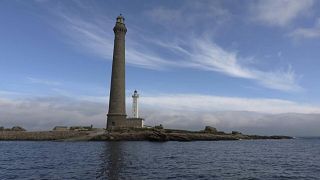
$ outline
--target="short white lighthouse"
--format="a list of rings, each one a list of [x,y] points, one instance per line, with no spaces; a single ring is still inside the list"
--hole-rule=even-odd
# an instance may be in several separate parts
[[[143,128],[144,126],[144,119],[139,117],[138,101],[139,95],[137,91],[138,90],[135,90],[132,96],[133,100],[132,105],[132,117],[128,118],[127,119],[126,123],[128,124],[128,127],[137,128]]]
[[[139,118],[138,105],[138,101],[139,95],[137,91],[138,90],[135,90],[133,96],[132,94],[133,101],[132,106],[132,110],[133,118]]]

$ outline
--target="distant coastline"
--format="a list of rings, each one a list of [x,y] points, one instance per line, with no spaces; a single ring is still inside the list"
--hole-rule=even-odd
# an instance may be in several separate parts
[[[265,139],[293,139],[289,136],[270,136],[248,135],[243,134],[239,132],[226,133],[222,132],[214,131],[193,131],[179,130],[167,129],[145,128],[142,129],[122,129],[110,131],[105,131],[101,129],[93,131],[40,131],[36,132],[20,131],[0,131],[0,140],[3,141],[160,141],[210,141],[233,140],[242,140]]]

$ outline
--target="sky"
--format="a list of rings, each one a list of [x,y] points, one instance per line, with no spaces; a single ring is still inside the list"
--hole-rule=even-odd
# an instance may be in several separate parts
[[[174,1],[136,0],[104,1],[96,0],[88,1],[72,0],[68,1],[56,0],[1,0],[0,7],[0,126],[10,126],[19,125],[31,130],[51,129],[57,125],[93,125],[97,127],[105,127],[108,102],[114,35],[112,30],[117,16],[121,13],[125,18],[125,23],[128,30],[126,36],[126,77],[127,115],[131,116],[131,96],[135,88],[140,94],[140,113],[148,125],[162,124],[169,128],[201,129],[207,124],[225,131],[240,130],[246,133],[277,134],[304,136],[320,136],[320,87],[318,82],[320,61],[320,2],[313,0],[280,0],[212,1],[178,0]]]

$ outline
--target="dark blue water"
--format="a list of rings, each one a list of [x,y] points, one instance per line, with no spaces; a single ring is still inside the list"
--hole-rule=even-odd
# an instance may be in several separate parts
[[[11,142],[0,142],[0,179],[139,179],[188,179],[192,180],[197,179],[320,179],[320,139],[297,139],[293,140],[263,140],[241,141],[197,142],[167,142],[163,143],[141,142]]]

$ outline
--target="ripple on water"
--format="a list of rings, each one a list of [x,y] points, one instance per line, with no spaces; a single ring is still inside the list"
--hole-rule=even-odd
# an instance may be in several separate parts
[[[163,143],[143,142],[12,142],[8,141],[4,142],[0,142],[0,179],[110,179],[230,179],[317,179],[320,173],[320,158],[319,154],[320,144],[320,139],[297,139],[293,140],[267,140],[245,141],[193,142],[167,142]]]

